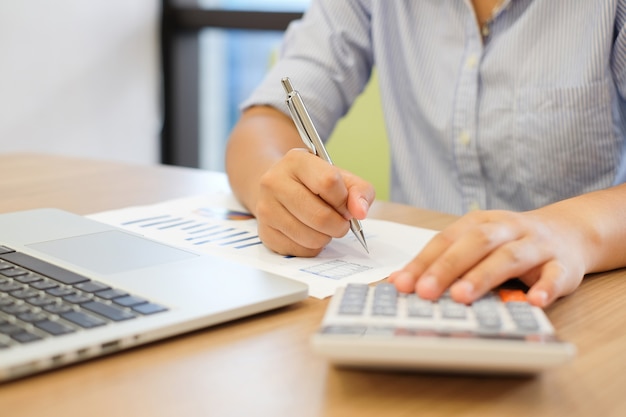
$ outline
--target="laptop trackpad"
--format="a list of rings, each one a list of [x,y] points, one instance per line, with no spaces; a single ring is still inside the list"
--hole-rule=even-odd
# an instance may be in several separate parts
[[[31,244],[26,246],[76,265],[96,272],[100,274],[115,274],[129,270],[147,267],[196,257],[196,254],[155,242],[117,230],[103,232]]]

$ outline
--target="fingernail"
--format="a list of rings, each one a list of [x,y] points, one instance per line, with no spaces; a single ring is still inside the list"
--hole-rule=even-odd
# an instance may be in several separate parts
[[[439,291],[439,285],[435,276],[431,275],[427,275],[422,277],[418,280],[417,289],[418,293],[422,296],[430,297],[434,297],[438,295]]]
[[[470,281],[459,280],[449,289],[453,292],[455,296],[467,300],[473,299],[475,287],[473,283],[469,282]]]
[[[365,212],[366,213],[368,212],[369,208],[369,204],[365,198],[361,198],[360,197],[359,202],[361,206]]]
[[[387,277],[388,282],[394,282],[396,281],[398,276],[402,276],[400,275],[404,272],[400,271],[394,271]]]
[[[408,273],[404,271],[398,271],[396,272],[395,272],[389,277],[389,281],[397,284],[401,286],[403,285],[406,286],[411,282],[412,278],[411,274]]]
[[[532,297],[530,297],[534,304],[541,307],[546,306],[548,299],[548,295],[546,291],[544,290],[533,290],[531,294],[528,294]]]

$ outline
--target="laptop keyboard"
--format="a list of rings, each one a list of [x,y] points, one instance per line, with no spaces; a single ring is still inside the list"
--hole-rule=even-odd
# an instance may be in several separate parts
[[[113,322],[135,319],[139,317],[167,311],[167,308],[140,297],[64,269],[26,254],[18,252],[4,246],[0,246],[0,350],[15,345],[34,342],[50,337],[59,336],[106,325]]]

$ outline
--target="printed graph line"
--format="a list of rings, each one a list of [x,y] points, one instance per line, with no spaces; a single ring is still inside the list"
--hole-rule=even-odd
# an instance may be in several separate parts
[[[162,230],[174,228],[190,224],[191,223],[193,223],[193,220],[183,220],[177,223],[171,224],[164,226],[158,227],[159,230]]]
[[[235,249],[243,249],[262,244],[258,236],[248,231],[226,226],[222,224],[215,224],[200,221],[183,216],[176,216],[168,214],[165,214],[129,220],[120,224],[127,226],[133,226],[141,228],[150,228],[161,231],[170,230],[177,230],[185,234],[184,240],[194,245],[214,244],[225,247],[232,247]],[[220,213],[227,215],[228,220],[246,220],[252,218],[249,213],[239,212],[231,210],[227,210]],[[199,210],[208,213],[209,209],[203,209]],[[216,215],[216,210],[211,212]]]
[[[171,218],[166,220],[158,221],[146,224],[141,224],[140,227],[144,228],[158,226],[170,224],[174,222],[179,222],[183,219],[180,217],[176,217],[178,218]]]
[[[331,261],[309,267],[300,269],[301,271],[315,275],[336,280],[338,280],[373,268],[369,266],[338,260],[333,260]]]
[[[243,249],[254,246],[262,244],[262,241],[259,240],[257,241],[243,245],[235,246],[235,249]],[[259,236],[254,236],[257,237]]]
[[[186,231],[198,228],[199,227],[207,226],[206,225],[206,223],[195,223],[197,224],[193,224],[193,225],[181,228],[181,230],[185,230]],[[188,233],[194,233],[192,232],[194,231],[190,232]]]
[[[215,224],[217,225],[212,225],[199,230],[193,230],[188,232],[189,235],[192,235],[209,231],[218,228],[222,227],[221,225]]]
[[[227,229],[223,229],[215,231],[214,232],[203,235],[186,238],[187,241],[191,241],[200,239],[204,239],[209,237],[218,235],[235,230],[235,228],[225,228]]]
[[[158,220],[171,217],[172,216],[166,215],[161,215],[159,216],[150,217],[148,218],[136,219],[124,222],[121,223],[122,226],[130,225],[138,223],[142,223],[144,222]]]
[[[232,241],[221,243],[222,246],[231,245],[239,243],[248,241],[252,239],[258,238],[258,236],[250,236]],[[248,234],[248,232],[244,232],[241,234]]]
[[[242,232],[238,232],[224,236],[218,236],[218,237],[197,242],[194,242],[195,245],[199,245],[207,243],[223,241],[223,240],[228,239],[246,234],[249,232],[243,231]]]

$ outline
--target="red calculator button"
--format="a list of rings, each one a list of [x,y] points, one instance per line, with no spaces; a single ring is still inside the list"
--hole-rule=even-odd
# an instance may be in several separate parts
[[[498,292],[500,299],[504,302],[527,302],[526,294],[521,290],[502,289]]]

